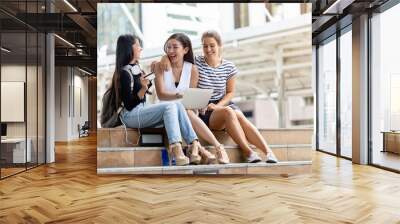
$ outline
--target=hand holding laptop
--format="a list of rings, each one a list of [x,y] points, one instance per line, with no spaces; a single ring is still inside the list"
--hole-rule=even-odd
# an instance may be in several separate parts
[[[212,111],[216,109],[216,108],[220,106],[215,105],[217,104],[211,103],[207,105],[206,111]]]
[[[179,92],[175,94],[177,99],[182,99],[183,97],[183,93]]]

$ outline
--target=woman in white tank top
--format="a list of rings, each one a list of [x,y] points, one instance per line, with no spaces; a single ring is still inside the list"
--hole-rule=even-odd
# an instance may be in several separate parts
[[[160,101],[167,101],[176,100],[182,98],[182,92],[188,88],[196,88],[198,80],[198,72],[196,66],[194,66],[194,58],[190,39],[184,33],[175,33],[168,38],[164,46],[164,50],[168,57],[171,63],[171,69],[165,72],[160,69],[158,65],[155,66],[156,70],[156,76],[155,83],[157,95]],[[199,147],[199,151],[193,150],[189,151],[189,157],[192,164],[199,164],[202,158],[204,163],[210,164],[212,163],[216,163],[218,157],[218,162],[224,164],[229,163],[229,159],[224,149],[207,126],[197,115],[193,110],[187,110],[187,113],[195,131],[200,137],[215,147],[217,154],[217,158],[203,147]]]
[[[162,78],[163,78],[163,84],[161,96],[159,95],[160,101],[166,101],[160,98],[167,96],[167,93],[180,93],[184,92],[187,88],[191,87],[191,79],[192,69],[196,69],[195,68],[190,62],[184,61],[183,60],[183,65],[181,69],[181,73],[175,73],[175,76],[172,70],[165,71]],[[177,68],[173,68],[175,72],[179,72]]]

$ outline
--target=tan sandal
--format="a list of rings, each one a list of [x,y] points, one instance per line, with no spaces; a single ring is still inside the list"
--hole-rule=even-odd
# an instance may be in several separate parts
[[[229,158],[225,150],[223,145],[221,143],[219,146],[215,147],[217,157],[218,161],[218,163],[223,164],[228,164],[230,162],[229,159]]]
[[[215,156],[216,155],[214,155],[203,147],[201,147],[200,150],[200,154],[202,158],[202,164],[217,164],[217,160]]]
[[[175,158],[176,164],[178,166],[188,165],[189,163],[189,158],[185,156],[182,149],[182,145],[179,143],[175,143],[171,145],[170,145],[168,149],[169,159],[169,163],[170,167],[172,163],[172,158]]]
[[[201,147],[200,143],[196,140],[192,142],[193,143],[189,145],[188,150],[188,155],[190,159],[190,163],[192,164],[196,164],[196,165],[200,164],[201,159],[201,155],[200,157],[199,152]]]

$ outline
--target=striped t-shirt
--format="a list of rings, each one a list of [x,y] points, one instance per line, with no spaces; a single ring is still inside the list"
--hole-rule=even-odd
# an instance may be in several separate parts
[[[237,73],[237,69],[235,65],[231,62],[223,59],[221,64],[215,68],[209,66],[206,62],[204,56],[195,56],[195,65],[197,66],[199,73],[198,88],[205,89],[212,89],[213,93],[210,100],[220,100],[225,96],[226,92],[227,81]]]

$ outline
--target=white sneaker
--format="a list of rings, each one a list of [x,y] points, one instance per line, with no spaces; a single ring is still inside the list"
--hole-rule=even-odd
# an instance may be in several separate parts
[[[266,163],[277,163],[278,161],[278,160],[273,153],[269,153],[266,158]]]
[[[252,151],[250,155],[247,159],[247,162],[250,163],[256,163],[261,162],[261,158],[260,157],[256,152]]]

